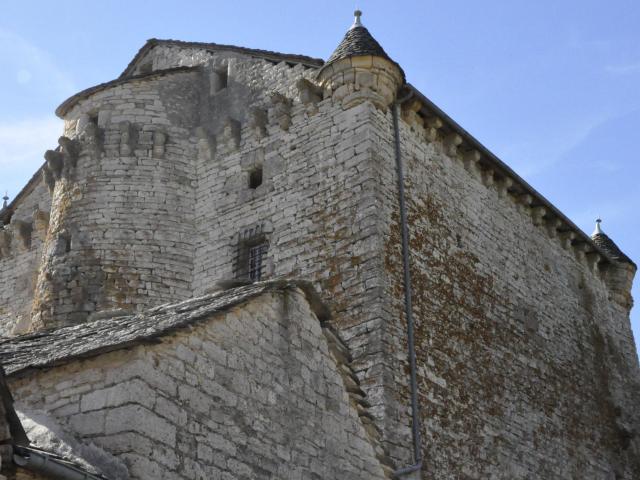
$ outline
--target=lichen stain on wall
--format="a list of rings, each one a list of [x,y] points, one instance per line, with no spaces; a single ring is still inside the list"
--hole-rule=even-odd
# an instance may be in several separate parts
[[[507,332],[501,330],[489,314],[499,305],[504,308],[506,303],[493,291],[493,279],[478,272],[475,267],[479,260],[473,253],[457,247],[446,222],[445,209],[430,195],[413,195],[412,183],[407,180],[407,220],[410,236],[412,295],[415,329],[416,353],[418,367],[422,425],[431,424],[435,418],[440,424],[438,431],[427,429],[424,453],[427,459],[427,471],[441,471],[446,470],[432,463],[436,457],[429,450],[431,445],[448,443],[447,439],[428,438],[443,436],[465,438],[463,449],[470,449],[473,457],[478,455],[487,437],[483,429],[487,423],[485,412],[497,416],[503,414],[501,405],[491,402],[492,396],[500,397],[504,387],[503,377],[496,375],[491,367],[498,359],[493,355],[494,345],[507,342]],[[404,293],[399,215],[396,211],[393,215],[390,232],[385,248],[385,268],[390,277],[393,298],[402,300]],[[396,302],[397,315],[406,326],[402,302]],[[406,385],[397,401],[406,403],[410,395]],[[477,395],[479,390],[492,391],[494,396]],[[404,374],[409,374],[408,361],[403,361]],[[437,396],[446,401],[431,401]]]

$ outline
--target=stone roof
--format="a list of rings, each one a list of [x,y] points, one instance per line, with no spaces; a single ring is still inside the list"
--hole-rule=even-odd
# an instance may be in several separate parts
[[[327,65],[342,59],[359,56],[375,56],[383,58],[389,61],[398,67],[404,80],[405,76],[403,71],[399,64],[392,60],[377,41],[370,33],[367,28],[361,25],[355,25],[348,30],[343,39],[326,62]]]
[[[168,304],[152,308],[140,314],[107,318],[72,326],[12,338],[0,342],[0,363],[4,364],[7,374],[15,374],[31,368],[43,368],[65,363],[71,359],[89,357],[139,344],[148,342],[226,311],[255,297],[270,292],[299,289],[304,292],[312,308],[320,320],[324,321],[329,318],[328,310],[320,301],[311,284],[305,281],[287,280],[272,280],[239,287],[194,298],[175,304]]]
[[[289,54],[266,50],[249,48],[231,45],[201,42],[192,42],[169,39],[158,39],[152,38],[147,41],[134,57],[122,73],[119,78],[123,78],[129,76],[134,69],[138,61],[150,50],[158,45],[176,46],[186,48],[196,48],[213,51],[228,51],[240,53],[272,61],[282,61],[294,63],[299,63],[306,66],[316,68],[323,65],[324,61],[320,59],[298,54]]]
[[[380,57],[391,60],[379,43],[375,40],[366,27],[362,26],[356,26],[349,29],[341,42],[328,59],[326,64],[345,58],[356,56],[364,56],[371,55]]]
[[[603,232],[599,232],[592,235],[593,242],[601,249],[605,251],[610,257],[620,262],[627,263],[634,265],[635,264],[628,256],[624,254],[611,238]]]

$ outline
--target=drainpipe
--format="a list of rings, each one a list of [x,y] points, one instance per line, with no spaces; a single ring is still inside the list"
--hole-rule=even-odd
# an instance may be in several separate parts
[[[58,480],[105,480],[106,477],[92,474],[81,470],[55,457],[41,453],[37,450],[26,447],[15,446],[13,461],[19,466],[36,473],[43,475],[47,478]]]
[[[405,314],[407,322],[407,333],[408,353],[410,365],[411,407],[414,464],[400,469],[393,472],[396,478],[412,473],[421,471],[422,460],[418,399],[414,330],[414,324],[412,312],[412,293],[409,252],[409,237],[405,199],[403,166],[401,153],[399,119],[401,105],[412,97],[414,91],[410,91],[407,95],[395,101],[392,110],[394,134],[394,145],[397,174],[401,229],[404,282],[404,292]]]

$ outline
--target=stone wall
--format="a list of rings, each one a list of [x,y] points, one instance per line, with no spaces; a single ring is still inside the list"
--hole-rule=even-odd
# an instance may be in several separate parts
[[[463,159],[465,153],[445,130],[430,140],[422,124],[412,123],[408,114],[400,123],[405,172],[417,354],[425,466],[423,478],[615,478],[634,479],[640,472],[637,440],[631,441],[629,432],[640,429],[640,418],[634,405],[640,397],[640,372],[628,315],[629,306],[610,301],[615,292],[607,279],[617,267],[592,264],[579,248],[539,219],[521,196],[494,181],[490,173]],[[387,419],[389,454],[401,463],[410,462],[407,369],[400,234],[391,113],[376,111],[373,132],[375,136],[373,154],[379,166],[381,202],[380,216],[385,238],[385,346],[390,355],[391,379]],[[400,429],[395,421],[408,427]]]
[[[16,399],[29,409],[45,409],[87,442],[92,442],[117,456],[127,464],[132,479],[179,479],[219,478],[226,479],[308,478],[386,478],[372,446],[372,440],[359,417],[361,408],[347,392],[344,374],[336,353],[332,353],[318,320],[301,292],[288,290],[263,295],[196,325],[163,337],[161,342],[121,350],[47,369],[27,372],[9,379]]]
[[[0,335],[4,336],[24,331],[29,325],[34,290],[48,224],[50,207],[50,196],[46,186],[39,176],[26,188],[12,215],[11,223],[0,228]]]

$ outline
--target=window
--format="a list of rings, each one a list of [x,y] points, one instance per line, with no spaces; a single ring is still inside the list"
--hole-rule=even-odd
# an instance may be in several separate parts
[[[228,75],[227,68],[225,67],[213,71],[211,77],[211,93],[215,94],[221,91],[227,87],[228,83]]]
[[[262,183],[263,179],[263,171],[262,166],[258,166],[249,172],[249,176],[248,185],[250,189],[255,189],[259,187]]]
[[[268,244],[264,242],[259,244],[253,245],[248,247],[248,276],[250,281],[255,282],[261,280],[264,269],[264,262],[268,248]]]

